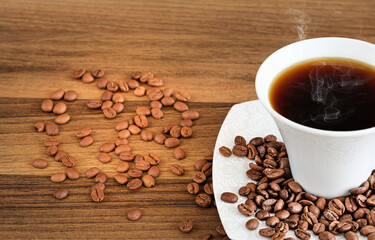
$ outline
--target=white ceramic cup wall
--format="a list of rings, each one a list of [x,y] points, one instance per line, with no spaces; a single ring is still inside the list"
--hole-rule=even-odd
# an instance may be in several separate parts
[[[255,85],[258,97],[275,121],[283,138],[288,152],[291,170],[294,178],[307,192],[328,198],[348,195],[350,189],[360,186],[370,175],[375,166],[375,127],[367,129],[354,131],[329,131],[316,129],[304,126],[287,119],[275,111],[271,106],[269,99],[269,89],[276,76],[285,69],[297,63],[312,59],[329,57],[352,59],[375,66],[375,45],[367,42],[352,39],[332,37],[328,38],[319,38],[300,41],[284,47],[275,52],[264,61],[257,73]],[[375,109],[369,109],[369,111],[375,111]]]

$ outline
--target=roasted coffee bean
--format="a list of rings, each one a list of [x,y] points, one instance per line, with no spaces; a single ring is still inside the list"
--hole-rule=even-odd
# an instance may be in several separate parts
[[[309,207],[308,205],[308,211],[313,213],[317,218],[320,218],[321,212],[319,208],[314,205],[310,205]]]
[[[107,163],[111,161],[111,156],[107,153],[101,152],[103,153],[100,153],[97,157],[98,160],[103,163]]]
[[[178,92],[174,94],[175,98],[179,100],[180,101],[186,102],[190,100],[191,96],[187,93],[180,91],[178,91]]]
[[[128,129],[129,131],[132,135],[136,135],[140,134],[141,130],[137,125],[130,125]]]
[[[127,186],[129,190],[136,190],[142,187],[142,180],[138,179],[140,178],[137,178],[133,179],[127,183]]]
[[[199,118],[200,115],[198,114],[200,113],[194,110],[188,110],[182,113],[182,118],[185,119],[195,120]]]
[[[175,148],[173,151],[173,156],[178,160],[180,160],[186,158],[186,154],[184,150],[181,148]]]
[[[164,144],[167,148],[174,148],[180,145],[180,140],[177,138],[172,137],[165,139]]]
[[[143,185],[148,188],[155,186],[155,179],[150,175],[145,175],[142,177]]]
[[[294,181],[292,181],[288,183],[289,188],[295,193],[299,193],[303,191],[301,186],[296,182]]]
[[[108,80],[105,78],[100,78],[97,82],[97,87],[101,89],[105,89],[108,83]]]
[[[223,226],[221,225],[220,225],[216,227],[216,231],[218,234],[222,236],[226,236],[227,234]]]
[[[283,169],[266,169],[262,172],[266,175],[266,177],[270,179],[274,179],[282,177],[284,174],[285,173]]]
[[[284,222],[280,222],[276,224],[275,229],[276,232],[280,232],[285,233],[289,231],[289,227],[287,223]]]
[[[124,122],[120,122],[115,125],[115,130],[120,131],[127,129],[129,127],[129,123],[126,121],[122,121]]]
[[[103,92],[102,96],[101,94],[101,99],[103,102],[106,101],[111,101],[112,99],[113,94],[112,92],[107,90],[108,91]]]
[[[255,181],[259,181],[262,177],[262,173],[252,169],[251,169],[246,172],[246,173],[249,178]]]
[[[118,84],[120,91],[124,92],[128,92],[129,91],[129,87],[127,82],[123,81],[119,82]]]
[[[173,126],[170,130],[169,132],[171,136],[172,137],[179,138],[181,135],[181,127],[177,126]]]
[[[290,213],[286,210],[281,210],[277,212],[276,211],[275,216],[277,216],[280,220],[284,220],[287,219],[290,215]]]
[[[140,97],[144,96],[146,92],[146,88],[142,86],[137,86],[139,87],[135,88],[134,92],[133,92],[135,96]],[[128,83],[129,85],[129,82]]]
[[[259,155],[255,146],[251,144],[249,144],[246,146],[248,150],[247,158],[252,159],[256,158],[254,157],[258,155]],[[267,158],[263,163],[264,166],[267,167],[267,165],[265,165],[265,161],[269,160]]]
[[[101,107],[102,110],[109,108],[112,108],[113,106],[113,102],[109,100],[104,102],[103,103]]]
[[[180,176],[184,174],[184,168],[181,166],[177,164],[174,164],[170,166],[170,169],[173,174]]]
[[[173,89],[167,88],[166,88],[161,91],[163,91],[163,95],[169,97],[171,97],[173,94]]]
[[[142,73],[137,71],[138,72],[134,72],[131,74],[131,78],[137,80],[139,80],[140,76],[141,78]]]
[[[179,226],[179,230],[182,232],[187,233],[192,231],[193,227],[193,221],[191,220],[185,220],[181,221],[181,222]]]
[[[91,192],[91,197],[94,202],[102,202],[104,199],[104,191],[100,188],[95,188],[97,189],[93,189]]]
[[[129,167],[129,163],[125,162],[121,162],[117,165],[116,170],[117,172],[122,173],[126,172],[128,171],[130,166]]]
[[[158,108],[152,108],[151,110],[151,114],[155,119],[159,119],[163,118],[164,115],[162,110]]]
[[[198,172],[200,171],[194,173],[192,178],[193,180],[194,181],[198,183],[202,183],[206,181],[206,175],[202,172]]]
[[[257,229],[257,228],[259,225],[259,221],[255,218],[251,219],[246,222],[246,228],[249,230],[253,230]]]
[[[164,142],[167,138],[165,135],[160,133],[161,134],[156,134],[154,137],[154,141],[159,144],[164,144]]]
[[[357,223],[359,228],[362,228],[367,225],[367,220],[365,219],[359,219],[355,222]]]
[[[316,216],[313,213],[309,212],[305,212],[307,213],[303,213],[301,216],[301,220],[304,220],[308,222],[309,226],[312,226],[319,221],[317,220]]]
[[[165,106],[173,106],[175,102],[174,98],[170,97],[163,97],[161,100],[162,105]]]
[[[193,182],[191,184],[190,182],[187,186],[187,189],[188,193],[192,194],[196,194],[199,193],[199,185],[197,183]]]
[[[107,143],[102,144],[99,149],[100,152],[103,152],[108,153],[113,151],[114,150],[116,146],[115,147],[115,143],[111,142],[107,142]]]
[[[211,201],[212,201],[210,196],[208,194],[204,193],[199,193],[201,194],[197,195],[196,200],[195,200],[197,204],[201,207],[204,207],[205,208],[210,206],[211,205]]]
[[[60,116],[56,117],[55,122],[57,124],[61,124],[59,125],[65,124],[70,121],[71,118],[69,114],[65,113],[66,114],[58,115]]]
[[[160,158],[156,155],[152,153],[148,153],[150,154],[144,156],[144,160],[148,162],[152,165],[156,165],[160,163]]]
[[[53,100],[60,100],[64,97],[65,91],[63,89],[60,89],[56,90],[56,91],[52,93],[51,98]]]
[[[118,155],[119,155],[123,152],[129,152],[131,151],[131,147],[128,145],[119,145],[121,146],[117,146],[115,149],[115,154]]]
[[[275,142],[277,139],[277,137],[273,135],[266,135],[268,136],[264,137],[265,142],[268,142],[266,143],[271,142]]]
[[[53,145],[51,146],[49,146],[46,150],[46,154],[49,156],[54,156],[57,152],[58,151],[57,146]]]
[[[294,232],[297,237],[302,240],[307,240],[311,238],[311,234],[308,232],[304,230],[298,229],[297,228]]]
[[[49,138],[44,139],[44,146],[56,146],[60,144],[60,142],[58,138],[51,137]]]
[[[34,124],[34,128],[38,131],[36,132],[40,132],[39,133],[44,131],[45,129],[45,123],[41,122],[37,122]]]
[[[62,102],[60,102],[56,104],[53,108],[53,113],[58,114],[58,115],[62,114],[66,112],[67,108],[66,104]]]
[[[263,221],[264,220],[266,220],[269,216],[270,218],[270,212],[266,210],[259,210],[256,214],[256,218]]]
[[[119,113],[123,112],[124,108],[124,104],[120,103],[115,103],[112,108],[117,112],[115,113]]]
[[[373,209],[369,212],[371,213],[368,213],[366,218],[369,225],[371,225],[375,226],[375,210]]]
[[[191,137],[193,133],[191,128],[189,127],[182,127],[181,130],[181,136],[185,138],[187,138]]]
[[[209,195],[213,195],[213,187],[212,183],[206,183],[203,188],[205,193]]]
[[[80,69],[73,73],[72,76],[73,78],[77,79],[81,78],[85,73],[87,71],[83,68],[81,69]]]
[[[140,134],[142,140],[145,141],[151,141],[153,139],[152,132],[150,131],[151,130],[143,129]]]
[[[232,151],[227,147],[223,146],[219,148],[219,152],[225,157],[228,157],[232,155]]]
[[[114,103],[124,103],[125,100],[122,94],[120,93],[114,93],[112,97],[113,104]]]
[[[123,130],[119,132],[118,137],[121,138],[125,138],[126,139],[130,137],[131,135],[130,131],[126,129],[127,130]]]
[[[271,239],[274,240],[284,240],[286,235],[286,233],[282,232],[280,232],[276,231],[274,235],[273,235]]]
[[[325,231],[325,225],[321,223],[317,222],[319,223],[316,223],[314,224],[312,229],[314,234],[317,235]]]
[[[145,83],[147,83],[149,79],[150,79],[154,77],[153,73],[149,72],[145,72],[144,74],[143,72],[139,78],[140,82]]]
[[[315,204],[316,204],[317,207],[322,211],[324,211],[326,203],[326,199],[322,197],[321,197],[317,199]]]
[[[340,218],[339,217],[336,213],[329,209],[325,209],[323,213],[323,215],[327,220],[332,221],[336,221]]]
[[[323,232],[318,235],[319,239],[320,240],[335,240],[336,238],[333,234],[327,231],[325,231]]]
[[[349,231],[345,233],[344,236],[346,240],[359,240],[359,237],[358,236],[355,232]]]
[[[143,172],[142,170],[136,168],[132,168],[128,171],[128,175],[133,178],[140,178],[142,176]]]
[[[42,111],[47,112],[52,112],[53,108],[53,101],[49,99],[47,99],[43,101],[41,105],[41,107]]]
[[[302,210],[302,205],[300,203],[296,202],[292,202],[288,204],[288,206],[287,210],[291,212],[292,213],[300,213]]]
[[[264,139],[260,137],[256,137],[252,139],[251,139],[249,143],[257,147],[263,144],[264,144]]]
[[[176,101],[178,102],[175,102],[173,106],[176,111],[183,112],[189,110],[188,106],[184,103],[180,101]]]
[[[73,90],[70,90],[66,92],[64,96],[64,100],[70,102],[71,102],[75,101],[78,95],[78,93],[77,92]]]
[[[82,138],[79,144],[81,147],[86,147],[90,145],[94,142],[94,139],[90,136],[86,136],[88,137],[84,137],[83,140]]]
[[[375,233],[372,233],[368,235],[367,238],[369,240],[375,240]]]
[[[351,194],[356,195],[362,194],[366,192],[369,188],[369,182],[367,181],[365,181],[360,187],[352,189],[349,191]]]
[[[88,136],[91,135],[92,132],[91,128],[86,127],[81,129],[80,129],[76,131],[75,136],[79,138],[83,138]]]
[[[104,76],[104,71],[100,69],[96,70],[92,73],[92,74],[94,78],[99,78]]]
[[[192,120],[188,119],[183,119],[182,121],[181,119],[180,126],[185,127],[192,127],[193,125],[193,124]]]
[[[371,195],[366,201],[366,203],[367,205],[372,207],[375,206],[375,195]]]
[[[57,124],[53,123],[47,123],[45,127],[46,134],[49,136],[55,136],[59,134],[59,128]]]
[[[46,160],[42,159],[35,159],[32,164],[32,166],[36,168],[43,169],[47,167],[48,166],[48,162]]]
[[[74,159],[75,158],[69,155],[65,155],[67,156],[63,156],[61,160],[61,161],[66,167],[71,168],[69,167],[74,167],[76,164],[76,160]]]
[[[140,160],[135,163],[135,168],[136,168],[142,171],[146,171],[151,167],[150,163],[144,160]]]
[[[103,113],[106,118],[111,119],[115,118],[117,114],[117,112],[112,108],[105,108],[107,109],[103,109]]]
[[[157,178],[160,174],[160,169],[156,166],[152,166],[148,171],[148,175],[153,176],[151,177]]]
[[[239,157],[243,157],[247,155],[247,152],[248,150],[246,146],[239,145],[235,145],[232,150],[233,154]]]
[[[130,152],[121,152],[119,156],[119,157],[121,160],[129,162],[134,160],[135,156],[135,155]]]
[[[82,78],[82,82],[85,83],[91,83],[95,80],[91,73],[87,72],[84,74],[83,74]]]
[[[209,162],[203,159],[201,159],[197,160],[194,164],[194,166],[195,170],[200,171],[201,171],[204,165],[208,163]]]
[[[360,230],[360,234],[364,236],[368,236],[370,234],[375,232],[375,226],[369,225],[368,225],[364,227]]]
[[[66,175],[67,174],[63,173],[59,172],[61,173],[56,173],[51,175],[50,180],[55,183],[60,183],[66,180]]]
[[[241,204],[237,206],[239,212],[243,215],[248,217],[254,215],[255,212],[252,207],[244,203]],[[259,210],[258,214],[260,212]],[[257,218],[259,219],[258,216]]]
[[[363,195],[357,195],[355,199],[356,199],[356,202],[359,207],[365,208],[366,206],[367,197],[366,197]]]
[[[99,172],[95,177],[95,182],[105,183],[106,182],[108,178],[106,174],[102,172]]]
[[[98,175],[100,173],[100,169],[96,167],[91,167],[93,168],[88,169],[86,173],[86,177],[89,179],[94,177]]]
[[[78,171],[74,168],[68,168],[66,172],[67,177],[72,180],[74,180],[79,179],[80,175]]]
[[[210,177],[212,174],[212,163],[208,163],[203,166],[201,171],[202,171],[205,176],[206,174],[206,177]]]
[[[155,87],[147,89],[146,94],[148,97],[150,101],[155,101],[159,100],[163,98],[163,92],[158,88]]]
[[[343,215],[345,211],[345,207],[343,203],[338,199],[334,199],[330,201],[329,200],[328,207],[328,208],[334,212],[339,216]]]
[[[127,83],[130,89],[135,89],[139,87],[139,82],[134,80],[129,80]],[[144,91],[145,93],[145,88],[143,87],[142,87]],[[144,94],[143,92],[143,94],[142,97]]]
[[[240,188],[238,192],[239,195],[242,196],[247,196],[251,191],[251,189],[245,186],[244,186]]]
[[[61,161],[63,157],[69,155],[64,151],[61,150],[57,152],[55,156],[55,160],[59,162],[61,162]]]
[[[152,101],[151,100],[150,105],[151,108],[162,109],[163,106],[161,102],[159,101]]]
[[[273,228],[264,228],[259,230],[259,234],[264,237],[270,237],[274,235],[275,233],[275,229]]]
[[[238,196],[236,194],[229,192],[225,192],[221,194],[221,200],[228,203],[236,203],[238,200]]]
[[[65,199],[68,195],[68,190],[65,188],[59,188],[61,189],[57,189],[53,194],[53,197],[59,200]]]
[[[116,92],[117,91],[119,87],[117,83],[112,81],[109,81],[107,84],[106,88],[110,91],[112,92]]]
[[[87,105],[88,108],[93,109],[97,109],[101,107],[103,103],[101,100],[92,100],[88,101],[86,105]]]

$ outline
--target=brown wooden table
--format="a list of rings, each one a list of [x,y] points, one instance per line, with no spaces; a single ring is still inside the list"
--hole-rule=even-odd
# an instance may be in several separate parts
[[[254,79],[261,62],[271,53],[281,47],[305,37],[342,36],[375,42],[375,2],[367,0],[294,1],[290,0],[276,1],[255,0],[251,1],[170,1],[15,1],[1,1],[0,40],[1,55],[0,60],[0,140],[0,238],[111,238],[134,239],[200,239],[203,234],[210,233],[219,238],[215,230],[220,221],[215,208],[203,209],[196,206],[193,196],[188,194],[185,189],[194,172],[193,163],[209,153],[225,116],[233,104],[256,99],[254,88]],[[85,105],[88,99],[97,99],[103,90],[97,89],[95,84],[85,84],[70,77],[72,72],[82,67],[92,70],[99,68],[106,70],[106,78],[114,81],[127,80],[132,71],[151,71],[165,80],[165,86],[190,93],[192,97],[189,107],[200,112],[201,118],[194,123],[192,139],[182,139],[182,147],[187,151],[187,158],[180,161],[174,159],[171,150],[153,142],[145,143],[137,136],[132,136],[129,141],[134,153],[145,154],[153,152],[161,157],[161,174],[154,188],[130,191],[116,183],[112,177],[120,160],[116,157],[109,164],[102,164],[96,158],[100,144],[116,139],[115,123],[129,118],[138,106],[148,106],[147,97],[137,98],[131,93],[124,94],[126,101],[125,111],[113,120],[106,120],[99,111],[89,111]],[[45,133],[36,133],[32,126],[37,121],[52,121],[55,116],[40,111],[40,103],[58,88],[73,89],[79,93],[79,100],[68,104],[68,112],[72,117],[71,122],[61,127],[60,138],[63,142],[59,147],[75,157],[82,177],[75,181],[68,180],[61,184],[52,183],[49,178],[52,173],[66,170],[61,164],[46,156],[43,144]],[[92,166],[97,166],[110,176],[107,186],[105,201],[101,203],[92,202],[88,192],[94,180],[83,178],[85,171]],[[91,127],[94,131],[95,144],[86,148],[80,148],[73,131],[85,126]],[[166,107],[164,119],[157,121],[150,119],[150,130],[156,134],[164,124],[179,122],[180,114]],[[181,233],[177,227],[182,219],[194,219],[195,229],[189,234]],[[143,217],[137,222],[130,222],[125,217],[128,210],[138,207],[144,211]],[[68,188],[71,193],[67,199],[60,201],[53,198],[52,193],[61,186]],[[31,161],[41,157],[49,160],[49,166],[43,170],[32,168]],[[186,173],[180,177],[174,175],[168,170],[172,163],[178,163],[185,167]]]

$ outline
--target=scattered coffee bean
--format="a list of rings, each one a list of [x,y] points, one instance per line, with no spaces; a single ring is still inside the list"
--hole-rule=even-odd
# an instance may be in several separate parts
[[[225,157],[228,157],[232,155],[232,151],[228,148],[224,146],[223,146],[219,148],[219,152]]]
[[[111,91],[107,90],[108,91],[103,92],[101,96],[101,100],[104,102],[105,101],[111,101],[112,99],[113,93]]]
[[[73,159],[75,158],[69,155],[66,155],[62,157],[61,161],[66,167],[71,168],[69,167],[74,167],[76,163],[75,159]]]
[[[112,158],[111,157],[108,153],[102,152],[103,153],[99,153],[99,155],[97,157],[98,160],[103,163],[107,163],[111,161]]]
[[[164,144],[164,142],[167,138],[165,135],[160,133],[161,134],[156,134],[154,137],[154,141],[159,144]]]
[[[109,108],[112,108],[114,103],[112,101],[106,100],[108,101],[104,101],[101,107],[102,110]]]
[[[182,121],[181,119],[180,126],[185,127],[192,127],[193,125],[193,123],[191,119],[183,119]]]
[[[213,235],[209,233],[208,233],[204,235],[203,234],[202,240],[210,240],[211,239]]]
[[[179,100],[180,101],[186,102],[190,100],[191,96],[187,93],[180,91],[178,91],[178,92],[174,94],[175,98]]]
[[[274,235],[275,233],[275,229],[273,228],[264,228],[259,230],[259,234],[264,237],[270,237]]]
[[[135,96],[140,97],[144,96],[146,92],[146,88],[142,86],[137,86],[139,87],[135,88],[134,92],[133,92]],[[129,85],[129,82],[128,83]]]
[[[56,90],[56,91],[52,93],[51,98],[53,100],[60,100],[64,97],[65,91],[63,89],[60,89]]]
[[[119,155],[123,152],[130,152],[131,150],[130,146],[128,145],[123,145],[125,144],[118,146],[115,148],[115,154],[118,155]]]
[[[57,124],[53,123],[47,123],[45,127],[46,134],[50,136],[54,136],[59,134],[59,128]]]
[[[36,168],[43,169],[47,167],[48,166],[48,162],[46,160],[42,159],[35,159],[32,164],[32,166]]]
[[[86,105],[87,105],[88,108],[93,109],[97,109],[101,107],[103,102],[100,100],[92,100],[88,101]]]
[[[57,117],[56,116],[55,123],[57,124],[61,124],[59,125],[65,124],[70,121],[71,118],[69,114],[65,113],[63,114],[62,114]]]
[[[120,174],[116,174],[115,173],[114,178],[119,184],[123,185],[127,183],[128,181],[127,177],[124,175]]]
[[[94,78],[100,78],[104,76],[104,70],[99,69],[94,71],[93,70],[92,74]]]
[[[142,178],[143,185],[148,188],[155,186],[155,179],[150,175],[144,175]]]
[[[130,166],[128,162],[121,162],[117,165],[116,170],[117,172],[122,173],[126,172],[128,171]]]
[[[130,221],[135,221],[139,220],[142,216],[143,213],[142,212],[140,209],[132,209],[134,210],[130,210],[127,214],[127,219],[132,220]]]
[[[74,180],[79,179],[80,175],[78,171],[74,168],[68,168],[66,172],[67,177],[72,180]]]
[[[156,166],[152,166],[148,171],[148,175],[153,176],[151,177],[157,178],[160,174],[160,169]]]
[[[193,221],[191,220],[185,220],[181,221],[181,222],[179,226],[179,230],[182,232],[187,233],[192,231],[193,227]]]
[[[66,104],[62,102],[60,102],[56,104],[53,108],[53,113],[58,114],[58,115],[62,114],[66,112],[67,108]]]
[[[141,180],[138,178],[134,178],[136,179],[133,179],[127,183],[127,186],[129,190],[136,190],[140,188],[141,186],[142,188],[142,184],[143,184]]]
[[[49,99],[45,100],[44,100],[41,105],[41,107],[42,111],[47,112],[52,112],[53,108],[53,101]]]
[[[105,89],[108,83],[108,80],[105,78],[100,78],[97,82],[97,87],[101,89]]]
[[[80,79],[85,73],[87,71],[83,68],[78,70],[72,74],[72,77],[76,79]]]
[[[94,202],[102,202],[104,199],[104,190],[100,188],[94,188],[96,189],[92,189],[91,193],[91,197]]]
[[[102,152],[108,153],[113,151],[114,150],[116,146],[115,143],[111,142],[107,142],[100,146],[99,151]]]
[[[40,132],[39,133],[44,131],[45,129],[45,123],[41,122],[37,122],[34,124],[34,128],[38,131],[36,132]]]
[[[195,120],[199,118],[199,112],[192,110],[188,110],[182,113],[182,118],[185,119]]]
[[[116,92],[117,91],[119,87],[117,83],[113,81],[109,81],[107,84],[106,88],[110,91],[112,92]]]
[[[191,182],[193,183],[189,183],[187,186],[187,189],[188,193],[192,194],[196,194],[199,193],[200,188],[198,184],[194,182]]]
[[[201,193],[197,195],[196,200],[195,200],[198,205],[198,206],[206,208],[211,206],[211,202],[212,202],[211,198],[208,194],[204,193]]]
[[[117,113],[114,109],[110,107],[110,108],[103,109],[103,113],[106,118],[111,119],[115,118],[117,114]]]
[[[86,136],[88,137],[84,137],[83,140],[82,138],[79,144],[81,147],[86,147],[91,145],[94,141],[94,139],[90,136]]]
[[[127,129],[129,127],[129,123],[126,121],[122,122],[117,123],[115,127],[116,131],[121,131]]]
[[[59,200],[65,199],[68,195],[68,190],[64,188],[60,188],[62,189],[58,189],[53,193],[53,197]]]
[[[320,240],[334,240],[336,239],[335,234],[334,236],[331,232],[325,231],[323,232],[318,235],[319,239]]]
[[[71,102],[75,101],[78,95],[78,93],[77,92],[73,90],[70,90],[66,92],[64,96],[64,100],[70,102]]]
[[[118,85],[121,91],[124,92],[128,92],[130,88],[129,87],[127,82],[123,81],[122,81],[118,83]]]
[[[254,230],[257,229],[258,225],[259,227],[259,221],[256,219],[255,218],[248,220],[246,223],[246,228],[250,230]]]
[[[47,148],[46,153],[48,156],[52,156],[56,155],[57,151],[58,151],[57,146],[53,145],[51,146],[50,146]]]
[[[183,112],[188,110],[189,109],[187,105],[184,103],[180,101],[176,101],[178,102],[175,102],[173,106],[176,111]]]
[[[91,73],[87,72],[82,76],[82,82],[85,83],[91,83],[95,80]]]
[[[48,138],[44,139],[44,146],[56,146],[60,144],[60,142],[58,138],[52,137],[50,138]]]
[[[184,150],[181,148],[175,148],[173,151],[173,156],[178,160],[180,160],[186,158],[186,154]]]
[[[247,155],[248,150],[246,146],[239,145],[235,145],[232,150],[233,154],[239,157],[243,157]]]
[[[98,175],[100,173],[100,169],[96,167],[91,167],[93,168],[88,169],[86,173],[86,177],[89,179],[94,177]]]
[[[174,164],[170,166],[170,169],[173,174],[180,176],[184,174],[184,168],[181,166],[177,164]]]
[[[97,182],[99,182],[104,184],[107,180],[108,178],[106,174],[102,172],[99,172],[95,177],[95,182],[99,183]]]
[[[194,173],[192,178],[193,180],[194,181],[198,183],[202,183],[206,181],[206,175],[202,172],[198,172],[200,171]]]
[[[55,156],[55,160],[59,162],[61,162],[63,157],[67,156],[68,154],[64,151],[61,150],[57,152]]]
[[[127,130],[123,130],[119,132],[118,137],[121,138],[125,138],[126,139],[130,137],[131,135],[130,131],[126,129]]]
[[[167,148],[174,148],[180,145],[180,140],[177,138],[172,137],[165,139],[164,144]]]
[[[191,128],[189,127],[182,127],[181,130],[181,136],[185,138],[187,138],[191,137],[193,133]]]
[[[236,194],[229,192],[225,192],[221,194],[221,200],[228,203],[236,203],[238,200],[238,196]]]
[[[64,173],[56,173],[52,175],[51,174],[50,180],[55,183],[60,183],[66,180],[66,174]]]
[[[133,178],[140,178],[142,176],[143,172],[142,170],[136,168],[132,168],[128,171],[128,175]]]

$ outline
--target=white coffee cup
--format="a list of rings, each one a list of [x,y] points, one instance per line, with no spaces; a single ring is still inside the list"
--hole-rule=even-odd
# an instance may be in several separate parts
[[[338,58],[353,59],[375,67],[375,45],[364,41],[346,38],[328,37],[330,38],[317,38],[300,41],[281,48],[269,56],[260,67],[256,76],[255,86],[258,97],[264,106],[274,119],[284,140],[288,153],[290,165],[294,180],[300,184],[306,192],[327,198],[331,198],[348,195],[350,189],[360,186],[370,175],[375,166],[375,127],[353,131],[333,131],[321,130],[301,125],[282,116],[272,108],[269,99],[269,93],[270,87],[276,76],[284,70],[297,63],[312,59],[323,58]],[[374,108],[368,111],[375,111]]]

